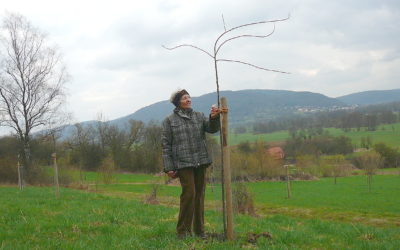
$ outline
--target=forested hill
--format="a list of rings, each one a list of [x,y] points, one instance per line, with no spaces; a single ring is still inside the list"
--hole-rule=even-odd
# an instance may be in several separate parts
[[[370,105],[383,103],[394,102],[399,102],[400,100],[400,89],[395,89],[391,90],[377,90],[355,93],[339,97],[337,99],[349,105]]]
[[[256,122],[264,122],[274,120],[278,118],[289,118],[295,114],[314,113],[320,111],[330,111],[345,108],[351,105],[357,104],[361,106],[376,103],[386,103],[396,101],[400,102],[400,89],[387,91],[372,91],[362,92],[336,98],[331,98],[318,93],[289,91],[281,90],[259,90],[221,91],[220,95],[227,97],[230,114],[229,119],[232,127],[245,124],[253,124]],[[150,121],[161,122],[167,115],[171,114],[174,107],[169,101],[162,101],[142,108],[131,114],[108,122],[123,129],[130,119],[140,120],[146,123]],[[193,108],[198,111],[208,114],[212,104],[216,104],[217,100],[216,92],[196,97],[192,97]],[[62,133],[63,138],[70,136],[75,130],[74,126],[69,126],[65,127]],[[95,125],[97,121],[88,121],[80,123],[83,126]]]
[[[252,122],[258,120],[273,119],[277,117],[293,114],[303,110],[324,110],[331,109],[335,107],[342,107],[346,105],[335,98],[331,98],[318,93],[306,92],[300,92],[280,90],[259,90],[221,91],[219,95],[227,97],[230,114],[230,123]],[[134,113],[124,117],[111,121],[111,123],[117,125],[124,124],[127,120],[132,119],[148,122],[152,120],[157,121],[162,121],[167,115],[171,113],[174,107],[169,101],[162,101],[140,109]],[[215,92],[197,97],[192,97],[192,103],[194,110],[200,111],[208,114],[212,104],[216,104],[217,100],[217,96]]]

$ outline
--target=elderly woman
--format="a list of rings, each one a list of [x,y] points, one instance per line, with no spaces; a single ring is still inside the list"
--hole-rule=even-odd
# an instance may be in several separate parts
[[[205,182],[205,177],[206,169],[212,162],[211,158],[207,150],[205,132],[212,133],[219,131],[220,127],[219,115],[220,111],[217,107],[212,107],[210,115],[207,119],[203,113],[192,111],[191,98],[188,92],[184,89],[173,93],[170,100],[176,107],[171,115],[168,116],[163,122],[162,145],[162,152],[164,167],[164,172],[171,178],[179,178],[181,184],[182,190],[180,198],[180,208],[178,221],[176,229],[178,238],[183,238],[192,234],[192,224],[195,235],[204,238],[204,208]]]

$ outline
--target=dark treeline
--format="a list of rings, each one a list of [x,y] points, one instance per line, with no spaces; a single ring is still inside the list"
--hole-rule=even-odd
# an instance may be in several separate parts
[[[346,136],[341,136],[337,137],[330,135],[325,131],[317,129],[308,129],[304,130],[292,131],[290,138],[287,139],[283,146],[285,151],[286,159],[296,160],[306,155],[311,156],[317,159],[324,155],[326,156],[331,155],[340,155],[344,157],[355,165],[356,165],[359,155],[352,154],[356,145],[353,145],[351,139]],[[361,138],[361,146],[366,151],[374,151],[382,158],[383,162],[382,167],[387,168],[400,167],[400,152],[398,148],[392,147],[384,143],[373,143],[370,137]]]
[[[346,131],[348,131],[353,128],[359,130],[365,128],[370,131],[375,131],[378,125],[395,123],[400,121],[400,102],[393,103],[360,107],[350,110],[346,110],[330,111],[308,114],[295,115],[293,116],[280,118],[273,120],[256,122],[252,124],[253,133],[269,133],[282,130],[316,129],[320,129],[330,127],[340,128]],[[247,132],[245,127],[242,126],[235,129],[235,133],[242,133]]]
[[[130,120],[126,126],[122,128],[99,121],[96,125],[84,127],[78,124],[75,125],[75,133],[68,139],[60,144],[60,149],[69,164],[77,166],[80,169],[95,171],[102,167],[104,161],[111,162],[114,168],[119,170],[126,171],[148,173],[154,173],[161,170],[161,147],[161,126],[152,122],[145,124],[140,121]]]
[[[349,154],[353,152],[353,146],[350,138],[344,136],[336,137],[328,135],[327,134],[314,136],[313,137],[305,136],[301,133],[287,140],[285,146],[284,145],[286,156],[289,157],[295,157],[299,155],[316,155],[314,156],[323,155],[337,155],[339,154],[344,155]]]

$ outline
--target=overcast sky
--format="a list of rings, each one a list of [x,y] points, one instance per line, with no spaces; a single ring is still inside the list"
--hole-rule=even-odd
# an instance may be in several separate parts
[[[198,51],[190,48],[182,48],[172,51],[165,50],[160,45],[173,46],[188,42],[211,52],[215,40],[224,30],[221,14],[228,28],[251,22],[284,18],[291,14],[289,21],[277,23],[275,33],[266,39],[244,38],[228,43],[221,51],[221,57],[249,62],[268,68],[291,72],[289,75],[263,71],[242,65],[230,63],[219,63],[221,90],[262,89],[276,89],[317,92],[333,97],[361,91],[400,88],[400,1],[369,0],[241,0],[213,1],[209,0],[193,1],[184,0],[160,1],[153,0],[139,1],[114,1],[60,0],[36,1],[2,0],[0,7],[0,18],[7,12],[16,12],[25,16],[36,26],[48,34],[48,38],[58,44],[71,78],[67,85],[68,95],[67,109],[73,113],[74,121],[94,120],[100,112],[108,119],[113,119],[133,113],[140,108],[169,98],[171,92],[179,88],[186,88],[193,97],[216,91],[213,59]],[[240,34],[267,34],[274,28],[269,24],[241,30]]]

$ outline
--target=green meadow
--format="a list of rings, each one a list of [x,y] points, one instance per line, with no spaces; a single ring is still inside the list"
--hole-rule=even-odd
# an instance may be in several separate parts
[[[377,175],[373,177],[371,193],[368,189],[365,176],[340,177],[335,185],[331,177],[312,181],[292,181],[292,197],[287,199],[286,182],[262,182],[248,183],[247,186],[254,196],[257,217],[245,215],[235,215],[235,241],[226,242],[215,239],[202,240],[193,236],[181,241],[175,237],[175,226],[178,210],[180,187],[175,185],[164,185],[165,178],[148,175],[120,174],[117,183],[106,185],[94,184],[95,173],[88,173],[89,190],[78,190],[62,188],[60,200],[55,198],[54,189],[50,187],[28,187],[21,191],[15,186],[0,186],[0,249],[193,249],[240,249],[244,248],[277,249],[398,249],[400,245],[400,175],[396,174]],[[222,233],[221,213],[218,209],[220,202],[219,185],[208,185],[206,193],[206,231],[213,233]],[[158,189],[157,196],[159,205],[150,205],[143,202],[156,185]],[[272,235],[271,239],[261,237],[255,242],[249,242],[249,233],[262,233],[267,231]]]
[[[392,124],[383,125],[379,125],[376,131],[367,131],[363,127],[359,132],[354,129],[348,132],[344,132],[343,130],[334,128],[324,128],[324,131],[327,131],[330,135],[337,136],[346,136],[352,139],[353,144],[359,147],[361,142],[361,138],[365,138],[369,136],[372,140],[373,144],[381,142],[385,143],[393,147],[400,147],[400,123]],[[254,142],[258,140],[269,142],[280,142],[284,141],[290,137],[288,131],[278,131],[278,132],[263,134],[255,134],[249,133],[237,134],[231,133],[229,139],[230,145],[236,145],[242,142]]]
[[[134,174],[134,175],[127,173],[128,174],[120,173],[116,173],[118,174],[113,174],[113,182],[118,183],[131,183],[129,182],[136,183],[145,183],[153,181],[157,181],[161,178],[156,176],[145,174]],[[94,183],[99,182],[100,179],[101,181],[101,175],[97,172],[90,171],[87,171],[83,172],[83,178],[85,182],[90,183]],[[74,174],[79,175],[78,171]]]
[[[314,181],[291,181],[291,187],[292,195],[291,199],[287,199],[287,182],[255,182],[246,184],[253,194],[256,203],[268,205],[301,207],[306,208],[325,208],[333,210],[353,211],[364,213],[372,212],[383,213],[391,213],[400,214],[400,175],[374,175],[371,192],[368,191],[367,180],[366,176],[362,175],[343,177],[337,178],[337,184],[334,184],[333,178],[324,178]],[[180,193],[180,186],[172,185],[164,185],[164,178],[160,177],[147,183],[141,183],[141,177],[137,178],[130,178],[131,184],[127,183],[115,184],[105,184],[97,185],[98,192],[123,192],[134,193],[140,195],[150,194],[155,184],[159,184],[158,195],[168,197],[177,197]],[[219,201],[220,195],[220,185],[216,184],[208,184],[206,192],[206,200],[215,200]],[[397,193],[399,196],[392,196]],[[96,189],[92,185],[91,189]]]

